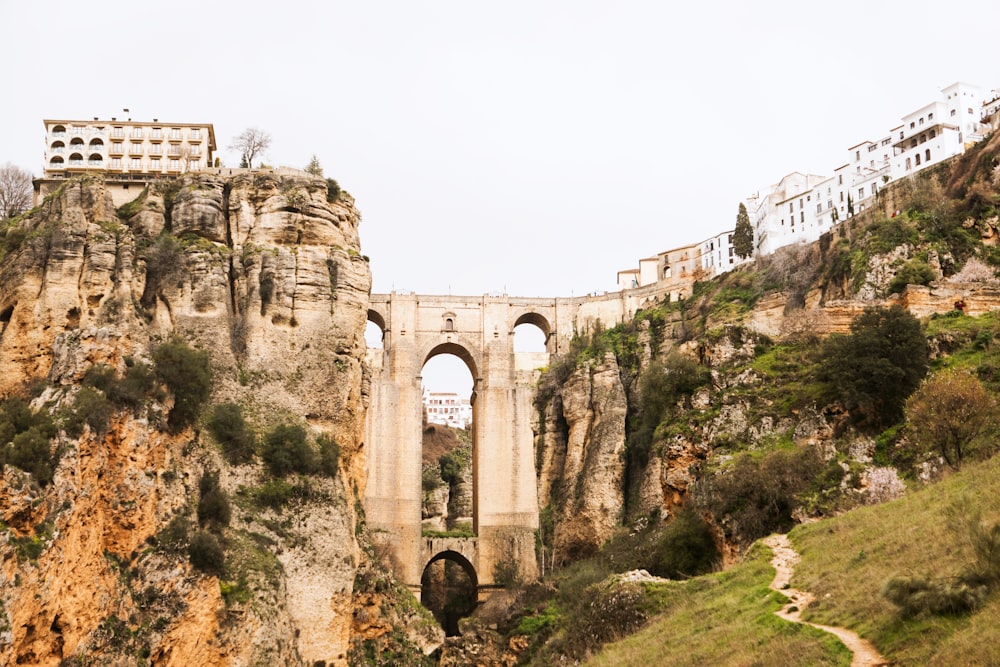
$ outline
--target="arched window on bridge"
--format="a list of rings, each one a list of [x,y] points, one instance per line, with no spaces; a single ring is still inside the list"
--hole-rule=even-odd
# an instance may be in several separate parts
[[[385,323],[381,315],[372,310],[369,310],[365,334],[366,347],[374,349],[381,349],[384,347]]]

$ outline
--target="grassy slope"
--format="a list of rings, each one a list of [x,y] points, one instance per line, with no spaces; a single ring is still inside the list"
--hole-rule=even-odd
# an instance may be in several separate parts
[[[960,534],[951,528],[962,507],[979,507],[985,520],[1000,521],[1000,457],[996,457],[891,503],[857,509],[838,517],[798,527],[790,535],[802,558],[792,582],[794,587],[815,592],[818,600],[804,612],[807,621],[850,627],[872,641],[894,665],[1000,665],[1000,595],[993,595],[984,607],[968,616],[900,619],[894,606],[881,596],[882,584],[895,573],[910,573],[944,577],[956,574],[971,556]],[[662,587],[659,591],[664,611],[637,634],[605,647],[588,665],[847,665],[851,661],[848,652],[826,633],[783,622],[772,615],[780,597],[766,589],[775,571],[769,566],[770,551],[757,544],[744,562],[728,571]]]
[[[621,641],[608,645],[587,664],[598,665],[687,666],[691,665],[781,667],[791,665],[850,665],[850,654],[833,636],[806,626],[787,623],[773,615],[784,603],[785,597],[767,589],[775,571],[769,564],[771,551],[757,544],[742,563],[728,571],[680,582],[656,585],[655,593],[664,611],[639,632]]]
[[[958,508],[967,503],[978,507],[987,521],[1000,520],[1000,456],[984,463],[968,466],[961,472],[890,504],[859,509],[837,518],[796,528],[790,536],[803,557],[791,584],[815,592],[818,599],[804,614],[808,620],[846,625],[871,640],[896,665],[1000,665],[1000,596],[994,595],[985,606],[970,616],[920,618],[902,622],[893,606],[880,595],[883,583],[894,574],[917,574],[943,578],[957,574],[971,556],[960,532],[949,528]]]

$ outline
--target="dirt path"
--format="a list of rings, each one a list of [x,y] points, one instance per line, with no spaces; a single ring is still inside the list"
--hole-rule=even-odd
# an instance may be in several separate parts
[[[871,667],[886,666],[890,664],[871,643],[849,629],[822,625],[801,620],[801,611],[814,600],[814,595],[808,592],[789,588],[794,566],[800,559],[787,537],[783,534],[770,536],[762,542],[771,549],[774,555],[771,564],[776,569],[776,575],[769,587],[788,597],[790,601],[775,614],[790,622],[805,624],[836,635],[853,654],[851,667]]]

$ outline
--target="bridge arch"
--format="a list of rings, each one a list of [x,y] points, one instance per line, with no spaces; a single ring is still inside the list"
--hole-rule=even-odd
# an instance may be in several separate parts
[[[473,612],[478,603],[478,578],[473,564],[460,552],[452,550],[446,550],[438,553],[427,562],[421,574],[421,588],[420,601],[434,616],[444,629],[447,636],[456,636],[460,634],[458,624],[460,619],[469,615]]]
[[[470,346],[457,342],[448,341],[448,342],[434,344],[422,356],[421,368],[426,365],[428,361],[437,356],[445,354],[450,354],[460,359],[468,368],[472,376],[474,388],[473,394],[475,391],[475,385],[479,377],[479,371],[481,364],[474,353],[470,351]]]

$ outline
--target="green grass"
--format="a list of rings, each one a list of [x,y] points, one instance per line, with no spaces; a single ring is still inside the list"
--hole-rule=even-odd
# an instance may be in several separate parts
[[[965,616],[927,616],[904,620],[880,592],[884,583],[893,574],[913,574],[944,578],[956,575],[972,557],[962,534],[949,527],[958,509],[966,503],[981,509],[984,521],[1000,521],[1000,456],[989,461],[972,465],[934,485],[930,485],[892,503],[855,510],[837,518],[796,528],[790,535],[802,558],[791,585],[814,592],[818,600],[805,611],[806,620],[849,627],[873,642],[894,665],[915,665],[1000,664],[1000,629],[995,622],[1000,616],[1000,596],[994,594],[980,610]]]
[[[729,666],[850,665],[851,654],[831,635],[806,626],[787,623],[773,615],[785,602],[785,597],[767,588],[775,572],[770,565],[771,551],[757,544],[742,563],[725,572],[689,580],[651,586],[648,592],[663,611],[651,620],[643,630],[621,641],[609,644],[586,665],[655,665],[664,667],[698,665]]]

